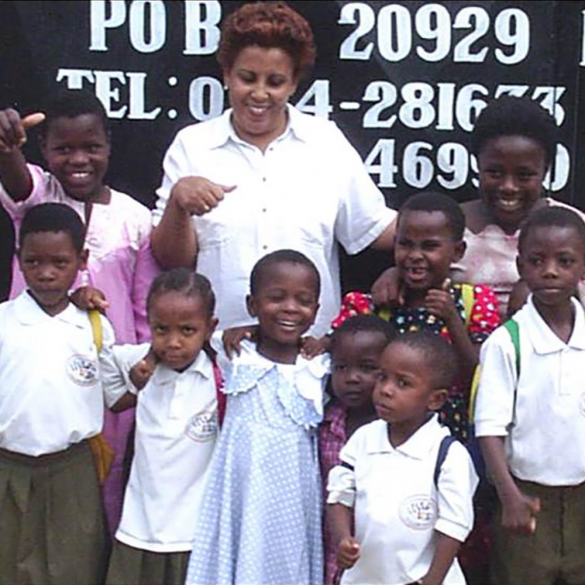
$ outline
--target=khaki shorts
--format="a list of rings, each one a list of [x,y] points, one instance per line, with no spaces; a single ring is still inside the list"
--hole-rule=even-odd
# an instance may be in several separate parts
[[[492,585],[553,585],[557,579],[563,579],[567,585],[585,585],[585,484],[568,487],[550,487],[519,480],[515,480],[521,491],[525,494],[540,499],[541,510],[537,516],[537,526],[535,534],[528,536],[513,535],[501,527],[501,510],[499,506],[494,525],[494,546],[492,552],[490,577]]]

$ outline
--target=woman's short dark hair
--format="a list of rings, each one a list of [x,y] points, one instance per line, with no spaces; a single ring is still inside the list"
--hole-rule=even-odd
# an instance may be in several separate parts
[[[230,71],[240,51],[249,46],[258,46],[264,48],[281,48],[293,59],[295,79],[299,79],[309,71],[315,62],[316,50],[312,31],[308,21],[284,2],[256,2],[246,4],[227,16],[222,26],[222,32],[217,55],[218,62],[224,71]]]

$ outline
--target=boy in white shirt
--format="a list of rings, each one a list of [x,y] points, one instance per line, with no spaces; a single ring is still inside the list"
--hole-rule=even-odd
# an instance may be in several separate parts
[[[496,524],[491,572],[492,583],[499,585],[551,585],[559,579],[568,585],[582,585],[585,581],[585,396],[583,381],[583,364],[585,360],[585,317],[582,305],[573,298],[578,284],[585,276],[585,224],[577,214],[565,208],[544,208],[533,213],[521,229],[517,262],[520,275],[531,292],[526,304],[513,318],[517,328],[518,338],[506,326],[496,330],[481,349],[481,377],[475,411],[476,432],[500,500],[500,509]]]
[[[84,248],[85,228],[77,213],[62,203],[46,203],[27,211],[20,228],[18,258],[28,288],[15,299],[0,305],[0,573],[2,583],[71,583],[93,585],[103,580],[106,548],[104,515],[97,472],[89,441],[102,431],[104,411],[104,397],[99,377],[97,344],[88,314],[69,303],[68,291],[88,258]],[[115,335],[107,319],[100,316],[103,353],[109,352]]]
[[[373,400],[380,419],[358,429],[341,451],[341,464],[330,471],[327,514],[334,540],[338,545],[338,562],[345,570],[341,578],[341,584],[369,584],[404,585],[410,583],[429,585],[459,585],[466,582],[455,556],[473,526],[472,498],[478,481],[470,456],[462,445],[452,439],[448,429],[439,424],[436,412],[443,405],[457,369],[456,355],[451,345],[440,337],[426,332],[404,334],[391,341],[380,357],[380,374],[374,390]],[[355,536],[351,532],[352,515],[355,519]]]

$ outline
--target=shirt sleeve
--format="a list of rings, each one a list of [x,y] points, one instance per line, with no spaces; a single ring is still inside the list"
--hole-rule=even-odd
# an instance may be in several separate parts
[[[471,531],[474,522],[473,501],[473,496],[477,487],[478,479],[473,463],[465,447],[458,442],[454,442],[450,447],[446,458],[441,468],[438,484],[438,519],[435,526],[437,531],[461,542],[465,540]]]
[[[349,318],[356,315],[371,314],[374,312],[373,304],[370,296],[361,292],[349,292],[344,296],[340,310],[338,314],[331,323],[331,327],[335,329],[339,327]]]
[[[482,346],[480,352],[480,377],[474,415],[476,436],[507,436],[509,426],[512,422],[513,418],[515,387],[517,382],[515,350],[510,335],[503,325],[491,335]]]
[[[474,303],[471,312],[468,328],[468,333],[473,343],[479,344],[484,342],[488,337],[500,324],[500,320],[498,310],[498,302],[494,292],[489,286],[483,285],[474,285]]]
[[[355,502],[356,493],[355,470],[357,445],[356,435],[353,435],[341,450],[339,457],[341,463],[333,467],[330,472],[328,477],[327,488],[328,493],[327,500],[327,504],[342,504],[353,509]]]
[[[387,207],[382,193],[372,179],[358,153],[339,129],[333,124],[334,131],[330,139],[336,143],[337,148],[333,149],[339,156],[338,169],[345,179],[345,186],[340,193],[340,204],[335,226],[335,235],[349,255],[356,254],[368,247],[386,228],[396,218],[396,211]]]

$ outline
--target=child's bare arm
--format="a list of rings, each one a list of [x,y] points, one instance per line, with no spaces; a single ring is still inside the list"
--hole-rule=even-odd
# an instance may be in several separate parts
[[[509,471],[506,461],[504,447],[504,437],[479,437],[480,445],[489,471],[493,478],[500,502],[502,506],[502,526],[510,531],[518,534],[529,535],[535,532],[536,526],[536,515],[540,509],[540,503],[538,499],[527,496],[520,491]]]
[[[440,532],[435,531],[435,551],[432,562],[426,575],[417,582],[421,585],[441,585],[458,552],[461,545],[459,541]]]
[[[26,164],[26,160],[21,151],[22,146],[27,140],[27,130],[35,126],[44,120],[44,114],[32,114],[21,119],[20,115],[15,109],[0,110],[0,180],[8,195],[15,201],[21,201],[27,199],[30,195],[33,187],[32,178]]]
[[[351,568],[359,558],[360,554],[360,549],[359,544],[355,539],[351,533],[351,528],[353,513],[353,509],[341,504],[328,504],[326,508],[327,522],[332,534],[333,542],[337,544],[337,560],[340,567],[344,569]]]

